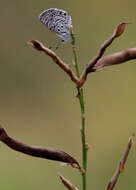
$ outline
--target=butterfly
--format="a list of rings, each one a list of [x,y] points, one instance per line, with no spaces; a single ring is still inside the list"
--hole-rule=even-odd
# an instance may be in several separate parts
[[[69,16],[67,12],[63,10],[55,8],[49,8],[51,9],[44,10],[39,16],[39,20],[50,30],[55,33],[56,33],[56,35],[60,37],[62,42],[66,42],[70,40],[71,39],[70,28],[72,27],[72,23],[71,16]]]

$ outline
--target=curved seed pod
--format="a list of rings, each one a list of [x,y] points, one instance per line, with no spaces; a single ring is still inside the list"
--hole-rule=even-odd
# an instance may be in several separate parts
[[[124,152],[123,153],[121,158],[119,162],[115,172],[113,176],[109,182],[106,188],[106,190],[113,190],[118,180],[121,173],[122,173],[125,166],[126,162],[128,158],[128,156],[130,152],[131,148],[133,144],[133,136],[135,135],[133,135],[130,137]]]
[[[41,147],[28,145],[18,141],[10,137],[3,128],[0,128],[0,141],[1,141],[7,145],[9,147],[14,150],[31,156],[38,157],[51,160],[63,162],[71,165],[72,167],[77,168],[81,171],[81,168],[79,164],[76,160],[76,159],[72,157],[72,156],[65,152],[61,150],[46,148],[48,147]]]
[[[116,28],[112,35],[101,45],[98,51],[98,52],[95,57],[90,60],[89,63],[84,70],[77,85],[79,85],[76,87],[81,87],[85,82],[87,78],[87,76],[88,74],[96,71],[101,68],[105,66],[104,64],[102,65],[100,65],[100,63],[98,68],[98,63],[100,59],[102,59],[103,56],[108,47],[112,44],[115,39],[123,34],[125,30],[126,26],[129,23],[125,22],[123,22],[119,24]]]
[[[127,24],[130,24],[127,22],[122,22],[124,23],[120,23],[115,30],[115,31],[114,33],[115,37],[117,37],[121,36],[124,32]]]
[[[59,176],[61,180],[61,181],[68,190],[80,190],[76,187],[68,180],[61,175],[59,175]]]
[[[68,74],[71,80],[76,84],[78,83],[78,79],[73,71],[69,66],[69,65],[64,62],[57,54],[48,48],[46,47],[40,42],[36,40],[31,40],[26,43],[30,45],[34,48],[39,51],[42,51],[43,52],[50,57],[51,57],[51,58],[54,62],[56,64],[67,74]]]

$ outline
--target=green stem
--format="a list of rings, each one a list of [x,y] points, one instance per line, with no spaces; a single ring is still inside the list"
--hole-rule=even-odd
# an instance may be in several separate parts
[[[85,107],[83,93],[83,88],[79,90],[79,97],[78,95],[81,111],[81,116],[82,126],[81,131],[82,147],[82,166],[85,172],[86,173],[82,173],[82,178],[83,190],[86,190],[86,180],[87,164],[87,149],[88,151],[86,143],[85,128]]]
[[[78,96],[77,96],[79,100],[81,115],[81,123],[82,121],[81,133],[82,149],[82,166],[85,172],[83,173],[82,174],[82,190],[86,190],[86,179],[87,163],[87,155],[88,147],[86,143],[85,126],[85,110],[84,95],[83,88],[79,88],[77,89],[78,91]],[[73,53],[74,59],[74,64],[76,72],[78,78],[80,78],[80,75],[78,63],[76,50],[75,43],[75,38],[72,30],[71,30],[72,46]]]

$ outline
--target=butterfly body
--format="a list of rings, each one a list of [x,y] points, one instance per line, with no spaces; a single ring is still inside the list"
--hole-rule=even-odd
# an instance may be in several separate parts
[[[39,19],[47,28],[53,32],[54,32],[60,37],[63,42],[65,42],[69,41],[71,37],[70,36],[70,27],[72,27],[71,15],[70,17],[67,12],[63,10],[55,8],[51,8],[49,9],[48,9],[44,11],[39,15]]]

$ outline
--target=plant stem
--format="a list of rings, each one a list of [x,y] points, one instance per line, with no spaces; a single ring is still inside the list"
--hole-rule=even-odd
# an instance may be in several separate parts
[[[81,133],[82,149],[82,166],[85,172],[83,173],[82,174],[82,190],[86,190],[86,179],[87,163],[87,155],[88,147],[86,143],[85,126],[85,108],[84,97],[84,93],[83,88],[78,88],[77,91],[78,89],[78,94],[77,96],[79,100],[81,115],[81,123],[82,121]],[[72,29],[71,31],[71,35],[72,43],[71,41],[73,53],[74,59],[74,64],[77,76],[79,79],[80,75],[78,63],[76,50],[75,43],[75,39]]]
[[[79,93],[78,97],[80,105],[81,113],[81,118],[82,124],[81,131],[82,147],[82,166],[85,172],[83,173],[82,174],[82,182],[83,188],[81,189],[86,190],[86,179],[87,163],[87,151],[88,149],[86,143],[85,128],[85,107],[83,93],[83,88],[81,88],[80,90],[79,88]]]

